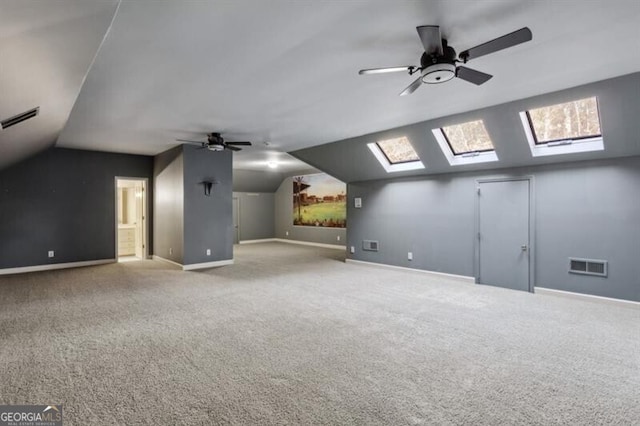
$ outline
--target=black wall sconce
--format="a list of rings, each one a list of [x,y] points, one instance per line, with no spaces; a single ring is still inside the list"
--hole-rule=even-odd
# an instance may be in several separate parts
[[[209,180],[201,182],[203,184],[205,196],[210,196],[211,192],[212,186],[219,183],[219,182],[215,180],[211,181],[207,181]]]

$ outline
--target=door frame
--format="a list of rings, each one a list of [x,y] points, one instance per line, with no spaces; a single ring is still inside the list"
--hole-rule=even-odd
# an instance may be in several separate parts
[[[235,245],[236,235],[237,237],[237,244],[240,244],[240,197],[233,196],[232,199],[232,203],[236,203],[237,208],[236,209],[236,217],[233,218],[233,222],[235,222],[234,231],[234,243]],[[233,209],[233,204],[232,206],[232,211]]]
[[[143,259],[149,259],[149,211],[149,179],[147,178],[119,176],[114,176],[114,191],[115,203],[114,212],[115,212],[114,225],[115,259],[119,259],[118,252],[118,180],[124,180],[139,181],[143,182],[144,195],[143,198],[144,210],[142,234],[143,232]]]
[[[476,179],[475,192],[475,213],[474,246],[474,276],[476,284],[480,284],[480,200],[479,193],[481,184],[486,183],[516,181],[528,181],[529,185],[529,218],[528,241],[529,275],[528,291],[534,293],[535,273],[535,225],[536,221],[535,214],[535,187],[535,181],[532,175],[524,176],[502,176],[487,178]]]

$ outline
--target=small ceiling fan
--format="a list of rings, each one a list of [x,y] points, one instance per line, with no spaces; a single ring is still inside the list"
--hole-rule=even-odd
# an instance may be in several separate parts
[[[460,63],[466,64],[470,60],[514,46],[532,40],[532,31],[526,27],[461,52],[457,57],[455,50],[448,44],[446,39],[441,38],[440,27],[435,25],[417,26],[417,31],[424,48],[420,61],[420,66],[400,66],[383,68],[363,69],[359,71],[359,75],[375,74],[402,71],[408,71],[409,76],[419,72],[420,76],[401,92],[400,96],[409,95],[419,88],[423,84],[436,84],[443,83],[457,77],[474,84],[480,85],[491,79],[492,75],[462,66],[456,65]]]
[[[180,142],[200,145],[202,148],[206,148],[212,151],[222,151],[226,149],[233,151],[239,151],[243,149],[237,146],[251,146],[253,143],[246,141],[233,141],[225,142],[220,133],[208,133],[207,136],[207,142],[180,139],[176,139],[176,141]]]

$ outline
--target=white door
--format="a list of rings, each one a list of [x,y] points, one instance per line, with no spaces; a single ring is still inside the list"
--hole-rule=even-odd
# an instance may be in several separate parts
[[[479,182],[478,197],[478,227],[479,231],[478,240],[479,247],[478,272],[478,283],[531,292],[530,272],[530,182],[527,178],[522,180],[511,180]]]

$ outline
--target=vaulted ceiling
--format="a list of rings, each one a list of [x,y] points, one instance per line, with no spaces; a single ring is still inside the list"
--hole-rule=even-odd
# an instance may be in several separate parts
[[[281,161],[281,170],[297,170],[305,165],[285,153],[410,124],[471,111],[625,74],[640,71],[640,4],[634,0],[544,1],[509,0],[473,2],[466,0],[414,1],[330,1],[254,0],[218,1],[98,0],[90,2],[78,0],[0,0],[0,118],[4,119],[35,106],[41,106],[39,117],[0,132],[0,168],[54,144],[63,147],[153,155],[175,146],[175,138],[204,140],[205,132],[221,131],[228,140],[252,140],[255,146],[233,155],[235,169],[263,170],[269,160]],[[469,66],[494,75],[493,79],[480,87],[455,79],[443,85],[423,87],[411,96],[399,97],[398,93],[414,79],[403,73],[359,77],[360,68],[418,64],[422,48],[414,27],[427,24],[441,25],[444,37],[459,51],[528,25],[534,41],[472,61]]]

